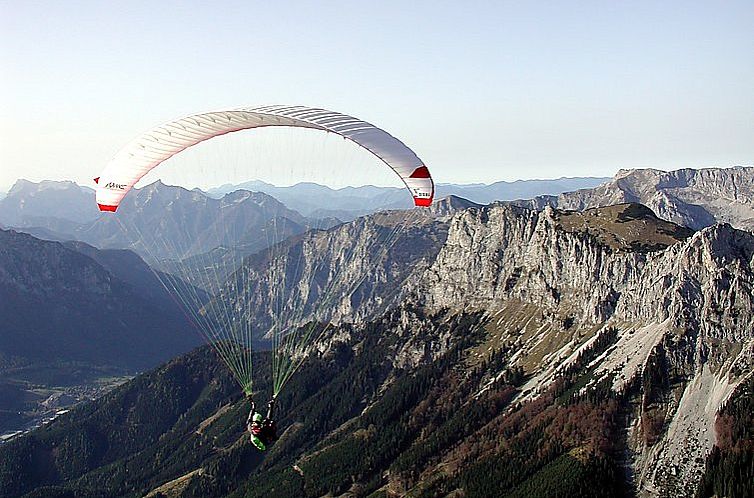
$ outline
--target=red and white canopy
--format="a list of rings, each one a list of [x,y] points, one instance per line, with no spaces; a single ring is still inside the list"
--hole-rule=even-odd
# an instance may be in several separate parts
[[[332,132],[351,140],[379,158],[400,176],[413,197],[417,206],[430,206],[434,195],[434,185],[428,169],[411,149],[387,132],[373,125],[350,116],[327,110],[300,106],[277,106],[240,108],[195,114],[156,127],[135,139],[117,153],[97,179],[96,200],[101,211],[115,211],[125,195],[143,176],[164,161],[191,146],[214,137],[242,130],[271,126],[283,126],[309,128]]]

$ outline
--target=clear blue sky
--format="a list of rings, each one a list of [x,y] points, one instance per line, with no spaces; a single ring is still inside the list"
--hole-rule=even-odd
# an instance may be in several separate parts
[[[754,164],[754,3],[681,1],[479,2],[148,2],[4,1],[0,3],[0,191],[19,177],[88,180],[126,141],[151,126],[188,113],[228,106],[280,103],[318,106],[349,113],[383,127],[414,148],[441,181],[465,182],[612,174],[620,167],[672,168]]]

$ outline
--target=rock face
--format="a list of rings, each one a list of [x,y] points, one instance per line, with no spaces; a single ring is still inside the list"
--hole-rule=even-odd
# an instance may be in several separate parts
[[[542,196],[522,203],[530,207],[540,208],[547,204],[562,209],[577,210],[630,202],[642,203],[652,209],[659,217],[693,229],[700,229],[718,223],[728,223],[736,228],[752,231],[754,227],[754,167],[736,167],[732,168],[684,169],[667,172],[649,169],[620,170],[611,181],[593,188],[564,193],[557,196]]]
[[[434,218],[425,213],[388,212],[383,214],[371,215],[326,231],[313,231],[245,259],[243,266],[226,283],[215,302],[227,303],[227,310],[248,310],[252,328],[265,333],[275,326],[282,328],[315,320],[338,322],[345,317],[350,321],[376,315],[395,304],[404,294],[403,282],[419,278],[423,270],[427,268],[444,241],[448,223],[442,218]],[[225,309],[225,304],[215,307]]]
[[[516,350],[515,360],[533,375],[525,388],[526,398],[543,391],[583,350],[609,328],[617,329],[616,339],[596,364],[594,385],[607,380],[617,393],[636,388],[644,392],[641,408],[629,418],[631,468],[640,496],[691,496],[703,472],[703,459],[714,443],[714,419],[717,410],[754,365],[754,326],[748,318],[754,310],[754,235],[726,224],[709,227],[691,236],[681,230],[674,232],[675,243],[649,252],[611,246],[584,227],[590,215],[580,214],[584,222],[581,230],[563,228],[563,215],[549,207],[538,212],[511,206],[499,205],[459,212],[451,221],[445,244],[412,291],[430,309],[459,308],[487,310],[493,318],[491,332]],[[663,389],[653,387],[646,365],[656,365],[667,383]],[[648,417],[659,420],[659,434],[647,434]],[[656,232],[667,234],[667,228],[657,223]],[[510,303],[525,303],[528,307],[513,307]]]
[[[338,322],[342,320],[355,321],[377,316],[401,300],[413,281],[418,280],[433,260],[445,241],[449,220],[455,213],[480,206],[464,199],[451,196],[434,203],[431,208],[405,211],[387,211],[363,217],[327,230],[311,231],[248,257],[240,268],[227,281],[217,297],[208,308],[235,315],[246,309],[245,320],[249,320],[259,336],[266,334],[273,327],[285,328],[313,320]]]
[[[311,233],[274,254],[258,255],[248,261],[221,299],[230,299],[238,309],[263,310],[252,316],[259,330],[268,330],[275,316],[338,321],[371,318],[396,301],[437,313],[445,310],[485,312],[489,318],[487,330],[491,342],[514,352],[505,368],[522,367],[529,376],[520,400],[533,400],[545,391],[586,349],[598,343],[609,343],[602,355],[593,363],[593,379],[584,387],[585,391],[605,384],[616,393],[635,399],[636,408],[627,418],[627,467],[641,496],[691,495],[702,475],[704,458],[714,443],[715,412],[754,366],[754,325],[747,319],[754,311],[754,235],[723,223],[695,232],[658,218],[644,206],[631,203],[579,212],[566,212],[547,207],[540,212],[508,204],[440,209],[442,216],[415,223],[395,246],[383,253],[370,249],[370,241],[379,240],[381,231],[390,228],[390,218],[372,216],[323,232]],[[443,351],[403,351],[395,360],[411,366]],[[355,294],[342,285],[327,306],[317,307],[326,291],[336,282],[360,282]],[[284,302],[300,315],[280,315],[275,307],[280,289],[287,291]],[[245,282],[251,287],[239,293]]]

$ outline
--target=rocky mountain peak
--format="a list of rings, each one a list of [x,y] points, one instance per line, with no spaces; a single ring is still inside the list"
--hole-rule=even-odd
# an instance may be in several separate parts
[[[481,207],[481,205],[458,196],[454,195],[450,195],[435,201],[429,209],[433,216],[438,217],[442,217],[452,215],[458,211],[474,207],[475,208]]]
[[[236,205],[248,202],[260,208],[270,216],[278,214],[286,217],[300,223],[305,223],[305,218],[297,212],[287,208],[284,204],[279,201],[272,196],[263,192],[259,192],[246,190],[236,190],[223,196],[220,200],[220,204],[221,208],[231,208]]]
[[[0,201],[0,222],[6,226],[24,227],[45,226],[49,228],[62,224],[67,225],[74,223],[91,221],[98,216],[98,211],[94,202],[94,191],[86,187],[82,187],[71,181],[44,181],[37,183],[20,178]]]
[[[92,191],[91,189],[77,185],[75,182],[67,180],[57,181],[49,180],[45,180],[38,182],[34,182],[24,179],[18,179],[7,193],[17,195],[23,193],[28,193],[32,194],[39,191],[48,190],[82,189]]]
[[[693,229],[698,229],[721,222],[730,224],[737,228],[754,231],[754,167],[735,167],[730,168],[682,169],[667,172],[653,169],[620,170],[611,181],[597,187],[561,194],[557,197],[549,197],[531,201],[530,205],[549,204],[562,209],[578,210],[629,202],[638,202],[651,208],[659,217]]]

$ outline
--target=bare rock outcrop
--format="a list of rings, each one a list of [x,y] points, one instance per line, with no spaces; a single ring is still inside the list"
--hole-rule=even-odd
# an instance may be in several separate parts
[[[652,209],[659,217],[696,230],[719,223],[728,223],[737,228],[750,231],[754,230],[754,167],[735,167],[727,168],[683,169],[668,172],[651,169],[620,170],[611,181],[593,188],[564,193],[557,196],[541,196],[531,200],[517,202],[522,205],[540,209],[546,205],[568,210],[580,210],[629,202],[641,203]]]

